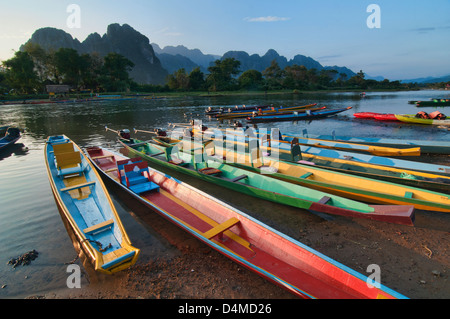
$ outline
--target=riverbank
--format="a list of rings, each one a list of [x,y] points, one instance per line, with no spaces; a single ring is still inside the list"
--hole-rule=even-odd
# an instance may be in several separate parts
[[[341,88],[342,89],[332,88],[334,89],[314,90],[283,90],[261,91],[223,91],[219,92],[199,91],[172,91],[150,92],[106,92],[100,94],[101,98],[107,99],[130,98],[140,99],[167,98],[194,97],[227,97],[266,96],[289,95],[327,94],[330,93],[350,93],[359,94],[363,92],[367,93],[374,92],[390,92],[413,91],[421,91],[418,89],[394,89],[390,90],[372,89],[365,90],[361,89]],[[34,95],[13,96],[6,98],[0,99],[0,104],[27,103],[33,104],[33,102],[40,103],[46,103],[81,100],[98,100],[95,95],[88,93],[79,93],[81,94],[72,93],[63,98],[56,100],[50,100],[46,94]]]

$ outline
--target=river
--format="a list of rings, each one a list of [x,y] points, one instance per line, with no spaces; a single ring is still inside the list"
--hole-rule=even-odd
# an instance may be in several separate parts
[[[152,130],[156,128],[169,129],[168,123],[185,123],[192,119],[202,120],[209,127],[218,123],[205,116],[205,109],[210,106],[233,107],[237,105],[259,105],[290,106],[314,103],[331,108],[338,108],[352,106],[351,110],[331,118],[309,122],[288,122],[260,125],[258,127],[278,128],[282,131],[302,133],[305,128],[312,134],[330,134],[334,131],[338,135],[450,141],[450,132],[434,127],[354,119],[352,114],[356,112],[415,113],[420,109],[408,104],[408,100],[427,100],[431,98],[449,96],[445,91],[413,91],[407,92],[379,92],[369,93],[363,98],[357,93],[318,93],[290,95],[255,95],[203,97],[176,97],[164,99],[145,99],[99,102],[27,105],[0,105],[0,125],[12,124],[26,130],[17,146],[0,155],[0,288],[0,298],[21,298],[32,295],[44,294],[50,291],[66,287],[67,264],[76,257],[76,253],[62,222],[51,192],[44,162],[44,148],[46,138],[51,135],[65,134],[81,147],[99,145],[117,148],[115,133],[105,132],[105,126],[115,129],[131,129]],[[170,256],[177,253],[164,238],[129,213],[129,207],[112,193],[114,202],[134,245],[142,250],[141,260],[145,261],[155,256]],[[39,252],[39,257],[28,266],[20,266],[14,269],[8,264],[8,260],[34,249]],[[230,191],[219,191],[222,198],[239,207],[243,203]],[[272,227],[278,227],[270,216],[264,216],[262,221],[271,220]],[[450,114],[450,108],[440,108],[441,112]],[[256,208],[264,203],[255,202],[251,204]],[[146,139],[145,135],[141,134],[136,137]]]

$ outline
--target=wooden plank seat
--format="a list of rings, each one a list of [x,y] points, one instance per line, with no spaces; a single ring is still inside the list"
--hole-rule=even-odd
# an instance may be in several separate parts
[[[139,194],[150,191],[159,189],[159,185],[156,184],[150,181],[150,176],[148,168],[148,164],[145,162],[137,162],[137,163],[125,165],[124,168],[124,177],[122,180],[122,184],[126,185],[129,189],[137,194]]]
[[[243,179],[248,178],[248,176],[246,175],[243,175],[239,176],[230,180],[233,182],[237,182]]]
[[[77,174],[81,176],[83,170],[82,165],[81,155],[79,151],[70,152],[55,154],[56,164],[58,171],[58,176],[63,177],[69,175]]]
[[[92,234],[98,232],[103,231],[107,229],[111,228],[114,223],[114,220],[111,219],[88,228],[84,229],[83,232],[88,235],[88,234]]]
[[[306,179],[312,176],[313,174],[314,173],[309,172],[305,174],[300,177],[302,179]]]
[[[113,155],[104,155],[100,156],[92,157],[93,160],[97,160],[102,159],[112,158],[114,161],[115,156]]]
[[[222,238],[223,233],[240,222],[237,218],[233,217],[225,222],[216,226],[210,230],[204,233],[202,235],[208,239],[212,239],[214,237],[218,235]]]
[[[318,202],[318,204],[321,204],[326,205],[331,199],[330,197],[326,196],[322,197]]]
[[[178,146],[174,145],[176,146],[167,147],[165,150],[166,161],[174,165],[177,165],[186,166],[190,164],[181,159],[179,155],[179,150]]]
[[[54,154],[57,154],[74,152],[74,146],[72,142],[67,143],[57,144],[53,145],[53,150]]]
[[[61,192],[66,192],[74,190],[79,189],[86,187],[94,186],[96,182],[94,181],[90,182],[89,182],[76,185],[67,187],[65,188],[60,189]]]
[[[199,172],[206,175],[218,175],[222,173],[219,169],[208,167],[200,169],[199,168]]]

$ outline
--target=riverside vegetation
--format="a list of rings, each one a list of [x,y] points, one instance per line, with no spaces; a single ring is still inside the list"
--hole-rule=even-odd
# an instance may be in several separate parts
[[[79,94],[83,92],[100,93],[104,92],[169,93],[189,92],[193,94],[224,92],[242,92],[247,91],[258,92],[289,92],[335,90],[407,90],[425,88],[430,88],[430,84],[404,83],[397,81],[366,79],[362,70],[352,77],[347,79],[347,75],[334,70],[326,70],[308,69],[302,65],[296,65],[286,66],[283,70],[274,59],[270,66],[261,72],[254,70],[240,71],[241,62],[233,58],[218,59],[207,69],[208,73],[202,72],[198,66],[189,73],[182,68],[167,76],[165,85],[139,84],[130,77],[129,72],[134,68],[134,63],[122,55],[115,53],[110,53],[103,57],[97,54],[79,54],[76,50],[68,48],[61,48],[56,51],[46,51],[37,44],[28,43],[10,59],[2,62],[0,69],[0,89],[1,99],[13,99],[18,97],[31,96],[35,97],[41,94],[45,94],[45,86],[51,84],[63,84],[70,85],[73,92]],[[444,88],[449,83],[433,83],[432,88]]]

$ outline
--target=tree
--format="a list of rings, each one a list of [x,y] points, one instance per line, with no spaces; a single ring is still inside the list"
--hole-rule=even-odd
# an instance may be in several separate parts
[[[239,84],[240,87],[248,90],[251,89],[260,89],[263,81],[262,73],[256,70],[247,70],[240,76],[238,80]]]
[[[6,68],[5,77],[5,81],[7,85],[14,89],[19,93],[27,94],[32,92],[37,89],[38,85],[38,77],[36,72],[35,72],[33,60],[27,52],[18,51],[13,58],[3,62],[3,66]]]
[[[101,85],[105,90],[111,92],[116,91],[124,91],[128,90],[131,84],[131,80],[128,73],[134,66],[134,63],[123,56],[119,54],[115,53],[110,53],[104,57],[104,63],[101,72],[102,74],[100,79]]]
[[[265,77],[268,89],[280,89],[281,87],[281,83],[283,79],[285,73],[279,66],[278,62],[274,59],[271,63],[272,64],[261,73]]]
[[[168,85],[170,89],[175,90],[181,90],[185,91],[189,89],[189,77],[183,67],[172,74],[168,76]]]
[[[192,90],[200,90],[204,88],[205,84],[204,74],[200,69],[198,66],[197,68],[193,69],[189,75],[189,85]]]
[[[68,48],[60,48],[54,55],[54,62],[60,81],[65,84],[72,85],[78,88],[81,83],[81,75],[88,67],[76,50]]]
[[[208,70],[210,73],[207,78],[207,84],[212,91],[219,91],[230,90],[236,88],[236,80],[232,77],[238,75],[241,62],[233,58],[227,58],[223,60],[216,60],[215,65],[208,68]]]

